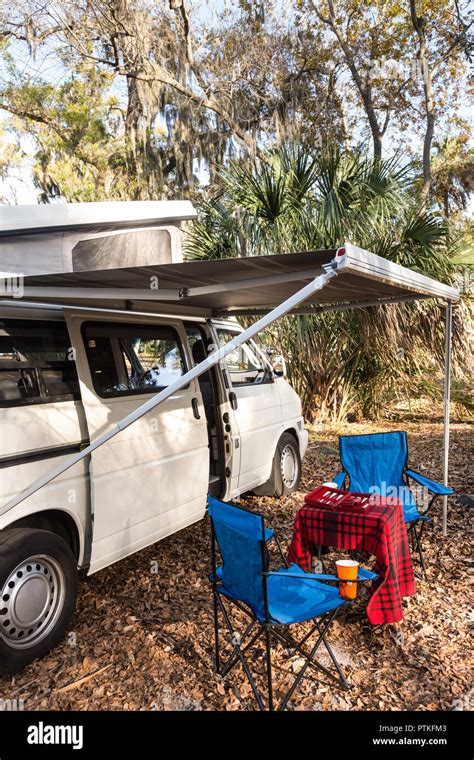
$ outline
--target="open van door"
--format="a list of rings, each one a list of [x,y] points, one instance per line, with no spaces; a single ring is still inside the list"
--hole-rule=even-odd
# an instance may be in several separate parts
[[[240,439],[240,461],[238,489],[241,493],[261,484],[269,478],[274,454],[283,428],[280,396],[270,366],[259,353],[253,341],[246,341],[225,358],[224,363],[229,385],[229,399],[233,408],[233,415]],[[219,347],[223,347],[242,332],[239,326],[234,327],[226,323],[213,322],[213,328],[216,334]]]
[[[94,572],[200,519],[205,514],[209,473],[209,456],[206,421],[198,379],[169,397],[158,409],[151,411],[91,454],[92,547],[90,572]],[[179,320],[149,318],[136,315],[93,315],[89,312],[72,311],[65,315],[75,353],[83,403],[91,441],[106,432],[125,416],[187,371],[190,365],[183,326]]]

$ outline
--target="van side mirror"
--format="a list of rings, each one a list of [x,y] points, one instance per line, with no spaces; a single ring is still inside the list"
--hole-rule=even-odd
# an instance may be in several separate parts
[[[265,353],[272,366],[273,371],[276,376],[287,377],[287,370],[285,358],[273,347],[265,347]]]
[[[285,359],[282,355],[278,355],[272,358],[272,363],[273,371],[276,376],[287,377],[287,368]]]

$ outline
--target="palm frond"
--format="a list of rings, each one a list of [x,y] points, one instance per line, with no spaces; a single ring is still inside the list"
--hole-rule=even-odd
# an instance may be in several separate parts
[[[441,217],[431,212],[418,213],[415,207],[416,166],[398,156],[375,161],[361,149],[345,153],[335,146],[312,154],[296,143],[268,152],[264,164],[258,160],[232,162],[222,175],[220,193],[200,203],[199,218],[187,236],[186,251],[188,256],[206,258],[252,255],[336,247],[346,240],[448,284],[456,276],[458,260],[464,261],[469,248],[466,230],[454,232]],[[269,328],[267,338],[288,358],[289,378],[303,401],[305,415],[312,420],[314,416],[340,418],[350,409],[357,414],[377,416],[385,401],[398,398],[400,394],[421,388],[426,374],[435,379],[443,352],[443,315],[438,304],[427,301],[415,304],[286,318]],[[455,310],[455,355],[460,374],[466,361],[463,351],[463,336],[468,319],[462,305]]]

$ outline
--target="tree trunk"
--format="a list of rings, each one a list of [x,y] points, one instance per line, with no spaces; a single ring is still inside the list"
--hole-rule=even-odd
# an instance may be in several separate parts
[[[424,83],[425,99],[426,121],[426,127],[423,145],[423,184],[420,193],[420,207],[425,208],[428,201],[431,189],[432,180],[431,171],[431,149],[434,132],[435,120],[434,108],[432,94],[431,76],[427,64],[424,67]]]
[[[329,18],[324,17],[318,12],[317,8],[314,4],[318,17],[330,28],[336,37],[343,52],[346,63],[350,71],[353,80],[359,92],[368,120],[373,142],[374,158],[379,159],[382,157],[382,139],[388,124],[388,116],[383,130],[379,125],[376,112],[374,106],[371,89],[369,80],[364,82],[361,74],[358,69],[355,58],[340,27],[337,24],[333,0],[329,0],[328,4],[329,8]]]
[[[423,84],[425,105],[426,125],[423,146],[423,181],[419,197],[419,206],[420,210],[424,210],[428,202],[431,189],[432,180],[431,169],[431,149],[434,132],[435,118],[431,73],[428,61],[425,21],[422,17],[418,17],[416,10],[416,0],[410,0],[410,10],[413,27],[418,37],[419,44],[418,57],[423,77]]]
[[[375,159],[380,159],[382,156],[382,134],[379,127],[375,112],[373,109],[370,100],[366,103],[364,103],[371,131],[373,144],[373,154]]]

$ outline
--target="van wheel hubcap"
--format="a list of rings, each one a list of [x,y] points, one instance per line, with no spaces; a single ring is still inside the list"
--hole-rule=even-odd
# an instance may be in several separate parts
[[[282,450],[280,463],[281,475],[283,482],[287,488],[292,488],[296,482],[298,474],[298,464],[296,452],[291,445],[287,444]]]
[[[62,568],[55,559],[46,555],[35,555],[20,563],[7,578],[2,588],[0,604],[0,633],[10,646],[16,649],[30,647],[42,641],[54,628],[63,608],[65,599],[65,578]]]

